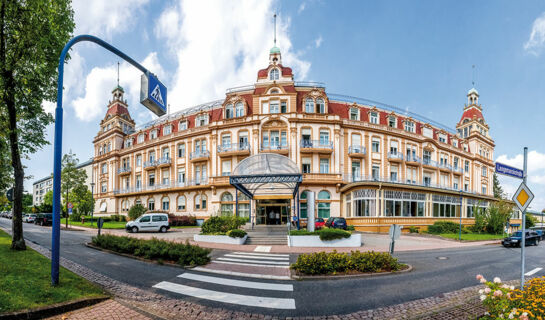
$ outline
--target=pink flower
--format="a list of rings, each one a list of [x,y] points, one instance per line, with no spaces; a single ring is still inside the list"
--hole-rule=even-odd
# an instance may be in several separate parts
[[[477,274],[479,275],[476,275],[476,280],[480,280],[484,278],[483,277],[481,274]]]
[[[491,289],[487,287],[488,288],[485,288],[484,292],[488,294],[489,293],[491,292]]]
[[[500,290],[496,290],[494,293],[494,296],[499,297],[501,297],[503,294],[504,293]]]
[[[511,293],[510,292],[506,294],[507,298],[511,298]]]
[[[499,277],[495,277],[493,280],[494,283],[501,283],[501,279]]]
[[[485,278],[481,278],[480,281],[480,283],[484,283],[482,284],[486,283],[486,279]]]

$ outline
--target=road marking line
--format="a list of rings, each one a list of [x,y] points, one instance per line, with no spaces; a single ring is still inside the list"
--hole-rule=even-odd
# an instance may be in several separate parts
[[[296,309],[294,299],[277,298],[253,296],[236,294],[197,288],[164,281],[152,286],[155,288],[166,290],[172,292],[203,299],[233,304],[275,309]]]
[[[289,284],[277,284],[261,282],[248,281],[228,279],[224,278],[201,275],[187,272],[177,276],[181,278],[222,285],[246,288],[266,290],[285,291],[293,291],[293,285]]]
[[[266,257],[254,256],[239,254],[226,254],[223,256],[228,257],[233,257],[237,258],[237,257],[249,259],[257,259],[276,260],[289,260],[289,257]]]
[[[270,264],[277,265],[289,265],[289,262],[285,262],[260,260],[249,261],[244,259],[228,258],[224,258],[220,257],[220,258],[215,259],[215,261],[219,260],[221,261],[225,261],[244,262],[250,262]]]
[[[272,247],[270,246],[255,246],[257,247],[253,250],[256,252],[270,252],[270,251]]]
[[[289,268],[289,266],[284,266],[268,265],[248,263],[233,262],[221,261],[213,260],[212,263],[230,264],[235,265],[253,266],[260,267],[279,268]]]
[[[282,276],[263,274],[258,274],[238,272],[232,271],[213,269],[211,269],[203,267],[195,267],[191,270],[195,271],[211,273],[227,275],[245,277],[264,279],[277,280],[293,280],[288,276]]]
[[[525,276],[530,276],[542,270],[544,268],[536,268],[526,273],[525,272]]]
[[[261,256],[278,257],[289,257],[289,254],[268,254],[264,253],[248,252],[233,252],[233,254],[239,254],[250,255]]]

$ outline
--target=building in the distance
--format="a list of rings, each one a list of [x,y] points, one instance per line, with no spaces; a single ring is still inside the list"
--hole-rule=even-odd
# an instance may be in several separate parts
[[[280,51],[276,46],[270,50],[269,66],[258,71],[256,84],[229,89],[223,99],[163,116],[154,121],[135,127],[121,87],[116,87],[94,142],[95,153],[96,213],[127,213],[130,207],[138,203],[152,210],[160,210],[179,215],[194,215],[201,220],[216,214],[232,214],[238,202],[238,215],[249,216],[256,224],[271,224],[286,223],[290,214],[299,214],[304,219],[307,215],[307,191],[315,192],[317,201],[317,216],[325,218],[335,216],[345,217],[360,230],[384,231],[393,223],[417,226],[428,226],[438,219],[458,221],[461,213],[465,224],[471,224],[475,206],[487,207],[493,199],[494,143],[483,115],[477,90],[470,90],[455,130],[425,118],[388,105],[348,96],[327,93],[324,84],[294,81],[292,69],[283,65]],[[303,175],[295,198],[274,192],[272,186],[267,194],[251,198],[241,193],[237,194],[228,177],[243,159],[265,153],[282,155],[283,168],[294,168]],[[265,190],[269,184],[263,183],[258,186]]]
[[[52,175],[51,175],[38,180],[33,183],[33,205],[38,206],[42,204],[44,199],[45,194],[53,189],[53,179]],[[88,160],[77,165],[77,169],[82,169],[86,172],[87,176],[85,183],[88,187],[89,190],[92,190],[91,184],[93,175],[92,172],[93,168],[92,164],[93,162],[93,158]]]

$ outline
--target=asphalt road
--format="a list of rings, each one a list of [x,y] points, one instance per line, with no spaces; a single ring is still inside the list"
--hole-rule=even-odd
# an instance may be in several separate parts
[[[189,285],[200,284],[200,288],[214,291],[218,284],[186,280],[182,282],[177,276],[184,273],[184,269],[147,263],[132,259],[105,253],[85,247],[83,244],[90,241],[91,234],[83,231],[61,231],[61,256],[73,261],[112,278],[134,286],[179,299],[184,299],[201,304],[240,311],[255,312],[281,316],[324,315],[349,313],[356,311],[376,308],[428,297],[478,284],[475,278],[475,274],[482,274],[489,279],[498,276],[503,280],[520,279],[520,248],[504,248],[499,245],[480,246],[468,248],[405,252],[396,254],[400,261],[411,264],[415,270],[407,273],[366,278],[339,280],[291,281],[267,281],[268,283],[293,284],[293,292],[268,292],[266,296],[276,298],[291,298],[295,300],[296,309],[288,310],[243,306],[200,299],[153,288],[159,282],[168,281]],[[51,228],[24,224],[24,235],[27,240],[51,248]],[[537,268],[545,268],[545,243],[538,246],[526,247],[526,272]],[[251,296],[263,295],[258,289],[222,288],[222,291]],[[0,226],[11,229],[11,221],[0,217]],[[248,280],[248,278],[221,276],[236,280]],[[542,270],[533,276],[544,276],[545,272]],[[215,257],[226,252],[213,251]],[[296,256],[291,256],[290,260],[294,260]],[[192,270],[191,274],[200,274]]]

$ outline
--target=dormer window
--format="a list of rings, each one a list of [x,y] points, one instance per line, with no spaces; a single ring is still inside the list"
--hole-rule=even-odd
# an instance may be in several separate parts
[[[305,112],[308,113],[313,113],[315,109],[314,106],[314,100],[310,98],[307,98],[305,102]]]
[[[234,117],[234,109],[232,104],[227,104],[225,108],[225,117],[226,119],[230,119]]]
[[[245,115],[244,112],[244,106],[242,102],[237,102],[235,105],[235,117],[241,117]]]
[[[204,126],[208,125],[208,114],[201,114],[196,117],[196,125],[197,127]]]
[[[396,127],[396,117],[394,116],[389,116],[388,119],[388,126],[394,128]]]
[[[163,135],[167,135],[171,134],[172,130],[172,126],[170,125],[168,125],[164,127],[163,130]]]
[[[442,134],[439,134],[439,141],[445,143],[446,143],[446,135]]]
[[[370,112],[370,123],[374,124],[378,124],[378,113],[376,112]]]
[[[139,143],[143,143],[144,141],[144,134],[142,133],[143,134],[139,134],[137,138],[137,142]]]
[[[270,92],[270,94],[278,94],[279,92],[279,90],[277,89],[272,89]]]
[[[151,131],[150,135],[150,139],[154,139],[158,137],[157,136],[158,134],[156,129],[155,129]]]
[[[125,142],[125,148],[127,148],[132,146],[132,141],[133,141],[131,137],[130,139],[126,139]]]
[[[350,120],[359,120],[359,110],[356,108],[350,108]]]
[[[320,98],[319,97],[316,101],[316,109],[317,113],[325,114],[325,104],[324,99]]]
[[[415,132],[415,125],[413,121],[406,120],[405,123],[405,131],[413,133]]]
[[[179,129],[178,129],[179,131],[183,130],[187,130],[187,121],[185,120],[183,120],[179,122]]]
[[[271,69],[269,76],[269,80],[278,80],[279,78],[279,70],[275,68]]]

